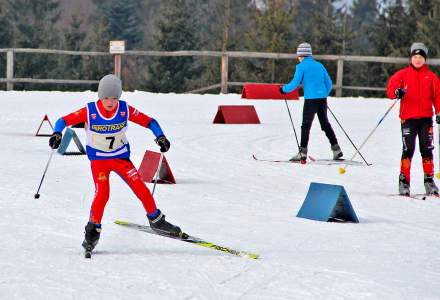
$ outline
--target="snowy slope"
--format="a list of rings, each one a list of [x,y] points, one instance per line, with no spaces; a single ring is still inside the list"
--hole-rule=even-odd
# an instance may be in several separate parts
[[[76,110],[95,98],[95,93],[29,92],[0,92],[2,103],[1,125],[0,230],[2,245],[0,252],[0,299],[354,299],[440,299],[440,200],[432,198],[422,201],[389,196],[396,193],[401,145],[397,106],[387,117],[362,151],[373,167],[349,166],[345,175],[339,175],[337,166],[282,164],[253,161],[252,154],[265,158],[285,159],[294,154],[297,147],[284,101],[242,101],[238,95],[192,95],[125,93],[123,98],[135,107],[156,118],[171,141],[172,147],[166,155],[178,184],[157,186],[155,196],[157,203],[170,220],[191,234],[225,246],[261,253],[261,260],[244,259],[192,245],[123,228],[112,223],[116,218],[142,223],[146,222],[141,204],[117,175],[113,175],[110,200],[105,211],[101,239],[92,260],[83,259],[81,243],[94,191],[88,160],[84,157],[54,156],[41,190],[40,200],[33,199],[50,152],[46,138],[34,136],[37,126],[46,112],[53,123],[60,116]],[[323,223],[295,217],[312,181],[344,185],[360,220],[360,224]],[[392,102],[385,99],[331,99],[329,105],[356,144],[360,145]],[[212,125],[218,104],[254,104],[263,124],[257,125]],[[150,131],[133,124],[127,134],[132,146],[132,160],[138,167],[146,149],[158,151]],[[329,144],[315,119],[309,146],[310,155],[323,158],[330,157]],[[413,164],[412,190],[417,193],[423,192],[421,160],[417,152]],[[329,115],[346,157],[352,157],[353,148]],[[300,129],[302,101],[290,103],[297,133]],[[76,129],[77,133],[84,143],[84,131]]]

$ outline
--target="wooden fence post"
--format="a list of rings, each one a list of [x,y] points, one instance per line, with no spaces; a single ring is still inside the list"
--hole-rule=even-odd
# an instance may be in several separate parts
[[[228,55],[226,54],[222,54],[221,59],[221,93],[223,94],[227,94],[228,92]]]
[[[338,59],[337,64],[337,69],[336,88],[336,97],[342,97],[342,92],[343,78],[343,74],[344,60],[342,59]]]
[[[7,53],[6,73],[6,76],[7,80],[12,80],[14,76],[14,55],[13,50],[8,50]],[[13,83],[9,81],[6,84],[6,90],[8,91],[13,90]]]

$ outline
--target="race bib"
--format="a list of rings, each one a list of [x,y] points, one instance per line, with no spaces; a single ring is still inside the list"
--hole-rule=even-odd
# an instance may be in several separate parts
[[[120,132],[116,133],[110,134],[96,134],[92,133],[91,136],[91,146],[96,149],[102,151],[107,152],[111,152],[120,148],[127,144],[127,140],[125,134],[126,133]]]

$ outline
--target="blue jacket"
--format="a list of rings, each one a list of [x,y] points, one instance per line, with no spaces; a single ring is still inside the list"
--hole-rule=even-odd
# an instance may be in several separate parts
[[[312,57],[309,56],[304,58],[302,62],[297,65],[296,68],[293,79],[287,84],[282,87],[283,91],[287,93],[292,91],[299,86],[298,85],[302,83],[304,92],[304,99],[311,99],[326,98],[330,93],[332,89],[332,81],[329,76],[327,71],[323,65]]]

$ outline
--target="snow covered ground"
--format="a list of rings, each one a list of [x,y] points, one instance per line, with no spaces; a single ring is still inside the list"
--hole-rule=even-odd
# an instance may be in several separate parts
[[[259,260],[240,258],[197,246],[124,228],[112,223],[116,218],[141,223],[146,221],[141,204],[117,175],[111,176],[111,196],[104,215],[101,239],[91,260],[84,259],[81,244],[94,190],[88,162],[85,156],[54,156],[37,201],[33,198],[49,155],[48,138],[33,136],[45,113],[53,123],[58,117],[78,109],[96,97],[96,93],[30,92],[0,92],[2,105],[1,124],[0,230],[2,245],[0,249],[0,299],[440,299],[440,200],[432,198],[422,201],[391,196],[396,193],[401,146],[398,107],[394,108],[362,151],[373,166],[349,166],[345,175],[338,174],[338,166],[307,165],[255,162],[252,157],[284,159],[294,155],[297,148],[284,101],[242,101],[239,95],[195,95],[155,94],[139,92],[124,93],[123,97],[132,105],[157,119],[173,144],[166,157],[177,180],[177,185],[158,185],[155,194],[156,202],[170,221],[179,225],[188,233],[231,248],[256,252],[262,256]],[[295,217],[306,196],[310,181],[343,185],[360,220],[360,224],[319,222]],[[360,145],[391,104],[387,99],[329,98],[329,105],[356,144]],[[224,125],[212,124],[218,105],[254,104],[262,125]],[[133,124],[127,133],[133,149],[132,160],[138,167],[146,149],[158,151],[150,131]],[[332,153],[316,119],[309,144],[310,155],[328,159]],[[412,190],[416,193],[424,192],[420,157],[417,151],[413,164]],[[346,157],[351,157],[354,149],[329,115]],[[296,130],[300,131],[302,101],[290,103]],[[77,133],[84,143],[84,130],[76,129]],[[439,162],[436,148],[436,167]]]

